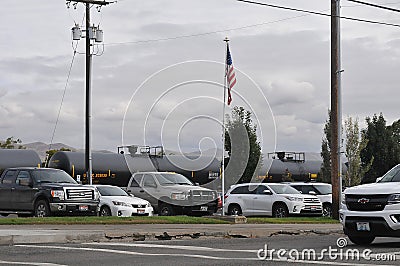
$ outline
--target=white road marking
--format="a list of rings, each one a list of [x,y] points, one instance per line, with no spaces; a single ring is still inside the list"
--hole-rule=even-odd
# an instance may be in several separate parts
[[[150,244],[136,243],[105,243],[98,242],[94,243],[85,243],[85,245],[98,245],[113,246],[136,247],[157,248],[175,249],[184,250],[200,251],[219,252],[236,252],[253,253],[257,253],[257,250],[243,250],[223,249],[206,247],[198,246],[193,246],[171,245]]]
[[[20,262],[8,261],[4,261],[0,260],[0,264],[5,264],[12,265],[10,264],[23,265],[27,265],[44,266],[68,266],[66,265],[60,264],[46,263],[30,262]]]
[[[88,251],[110,253],[130,255],[149,256],[160,256],[183,257],[199,258],[203,259],[218,260],[236,260],[259,261],[264,261],[257,258],[238,258],[226,257],[212,256],[192,254],[174,254],[148,253],[129,251],[111,249],[101,248],[72,247],[56,246],[29,245],[14,245],[20,247],[28,247],[47,249],[73,250],[82,251]],[[266,262],[274,261],[275,262],[284,262],[304,264],[334,265],[353,266],[368,266],[375,265],[374,263],[370,264],[361,263],[357,263],[353,261],[349,263],[343,262],[326,261],[316,260],[298,260],[280,259],[274,258],[263,260]],[[169,245],[147,244],[137,244],[115,243],[103,243],[103,245],[110,246],[129,246],[136,247],[140,246],[145,247],[153,247],[157,248],[170,246]],[[171,246],[176,249],[180,247],[184,250],[199,250],[196,248],[201,248],[208,251],[212,248],[203,247],[191,246]],[[381,266],[392,266],[397,264],[378,264]],[[251,252],[253,253],[258,251],[250,250],[245,250],[244,252]],[[236,252],[242,250],[225,250]],[[92,245],[98,245],[95,243],[85,243]],[[387,254],[394,254],[392,253],[384,253]],[[212,251],[216,251],[213,248]],[[399,251],[394,253],[400,253]]]

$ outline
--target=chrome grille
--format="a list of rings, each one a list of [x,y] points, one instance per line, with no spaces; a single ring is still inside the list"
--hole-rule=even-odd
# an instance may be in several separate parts
[[[132,204],[132,207],[135,208],[146,208],[146,204]]]
[[[352,211],[382,211],[385,207],[387,204],[387,200],[389,195],[346,195],[346,204],[348,209]]]
[[[303,202],[306,203],[320,203],[320,200],[317,198],[304,198]]]
[[[94,199],[94,190],[88,189],[81,189],[71,188],[67,188],[66,191],[66,199],[75,200],[90,199],[88,200]]]
[[[215,195],[213,191],[212,191],[194,190],[193,190],[191,194],[193,201],[198,201],[207,202],[212,201],[216,199]]]

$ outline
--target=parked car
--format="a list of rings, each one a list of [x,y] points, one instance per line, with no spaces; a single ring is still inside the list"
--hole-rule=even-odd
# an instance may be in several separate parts
[[[332,215],[332,185],[327,183],[301,182],[290,182],[292,183],[288,183],[288,184],[296,189],[303,194],[315,195],[319,198],[322,204],[323,208],[323,213],[322,215],[326,217],[331,217]]]
[[[372,243],[376,237],[400,237],[400,163],[391,169],[380,178],[377,183],[365,184],[347,188],[342,195],[342,203],[339,212],[339,220],[343,226],[344,232],[352,242],[358,245],[368,245]]]
[[[182,214],[194,215],[198,216],[205,215],[211,215],[217,211],[218,205],[218,198],[217,191],[194,185],[191,181],[181,174],[168,172],[138,172],[133,174],[126,188],[126,191],[138,197],[148,200],[158,214],[167,216],[171,215]]]
[[[286,184],[278,183],[247,183],[234,185],[229,189],[225,195],[224,213],[230,215],[260,216],[263,215],[277,217],[286,217],[290,215],[298,215],[302,214],[313,215],[322,215],[322,205],[319,199],[315,196],[302,194],[297,190]]]
[[[149,202],[143,199],[132,196],[122,189],[120,187],[108,185],[93,185],[98,191],[100,195],[99,212],[99,216],[117,216],[121,217],[138,216],[153,216],[153,208]]]
[[[26,167],[6,168],[0,178],[0,214],[4,215],[13,214],[20,216],[32,216],[43,217],[57,215],[97,215],[97,209],[99,201],[99,196],[96,189],[78,184],[72,177],[62,170],[47,168]]]

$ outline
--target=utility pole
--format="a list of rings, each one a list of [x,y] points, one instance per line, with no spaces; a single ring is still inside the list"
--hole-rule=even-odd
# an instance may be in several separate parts
[[[92,185],[92,163],[91,140],[91,84],[91,66],[92,62],[91,41],[94,40],[97,42],[102,42],[103,36],[103,32],[96,27],[90,25],[90,9],[92,5],[97,5],[99,13],[101,7],[109,4],[113,2],[94,0],[66,0],[68,8],[72,1],[75,8],[77,3],[84,3],[86,8],[86,25],[85,30],[86,32],[85,36],[86,44],[86,79],[85,116],[85,171],[89,181],[89,184]],[[74,25],[76,26],[72,29],[74,34],[74,29],[81,32],[78,25]],[[79,40],[81,36],[73,37],[74,40]]]
[[[332,194],[332,218],[339,220],[339,209],[341,197],[341,167],[340,156],[341,154],[340,150],[341,140],[341,104],[340,99],[341,95],[340,90],[341,71],[340,67],[340,0],[331,0],[331,131],[332,129],[331,138],[331,172]]]

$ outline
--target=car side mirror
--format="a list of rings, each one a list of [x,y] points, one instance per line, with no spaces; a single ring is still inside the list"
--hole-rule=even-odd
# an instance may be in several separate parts
[[[263,190],[263,194],[270,195],[273,193],[268,189],[264,189],[266,190]]]
[[[309,191],[309,194],[312,195],[316,195],[318,194],[314,191]]]
[[[378,182],[384,177],[378,177],[377,179],[376,177],[376,182]]]

